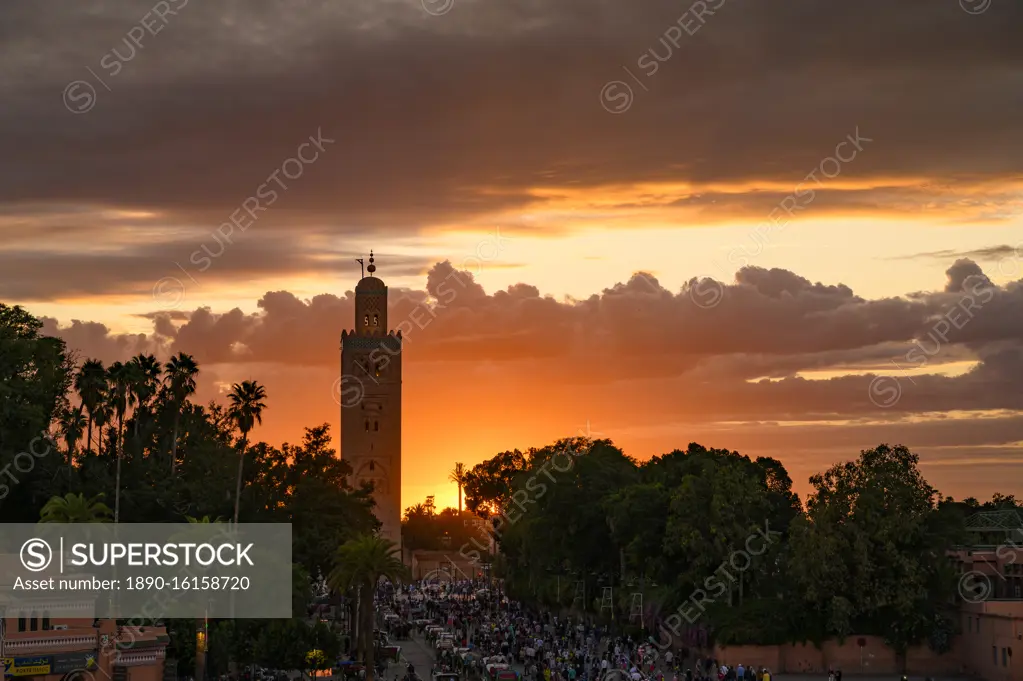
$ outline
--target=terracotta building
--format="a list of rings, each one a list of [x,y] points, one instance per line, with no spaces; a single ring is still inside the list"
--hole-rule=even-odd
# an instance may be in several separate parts
[[[353,469],[353,483],[357,486],[365,482],[374,484],[375,515],[382,524],[381,535],[401,546],[401,444],[402,348],[401,331],[388,330],[388,288],[381,279],[375,277],[375,260],[371,251],[367,274],[357,283],[355,293],[355,329],[341,332],[341,376],[339,401],[341,405],[341,456]]]
[[[33,619],[30,613],[4,618],[0,655],[5,665],[5,675],[17,679],[28,677],[42,681],[163,681],[165,653],[168,641],[164,627],[118,627],[114,620],[66,619],[48,619],[42,610]]]
[[[19,681],[30,678],[40,681],[164,681],[164,662],[169,639],[163,626],[118,626],[113,619],[94,619],[95,600],[87,597],[79,601],[49,597],[43,592],[29,599],[10,597],[12,585],[10,576],[24,571],[15,568],[18,556],[1,555],[0,563],[0,658],[6,677]],[[71,614],[81,611],[82,617],[52,617],[51,613]]]
[[[974,538],[969,546],[958,547],[950,556],[961,567],[960,593],[962,597],[960,649],[963,662],[969,671],[989,681],[1023,681],[1023,514],[1018,509],[976,513],[967,520],[967,528]]]

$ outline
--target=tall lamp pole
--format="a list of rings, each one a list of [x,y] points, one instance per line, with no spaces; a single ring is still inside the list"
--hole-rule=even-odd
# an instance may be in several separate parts
[[[195,676],[196,681],[204,681],[206,669],[206,655],[208,648],[208,609],[205,617],[199,620],[197,628],[196,637]]]

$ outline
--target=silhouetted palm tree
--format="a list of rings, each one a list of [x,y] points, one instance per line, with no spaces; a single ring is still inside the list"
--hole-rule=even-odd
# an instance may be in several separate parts
[[[78,441],[80,440],[86,428],[86,419],[83,413],[83,406],[72,409],[67,409],[62,412],[59,419],[59,426],[60,432],[64,438],[68,450],[67,457],[67,463],[70,471],[75,455]]]
[[[74,381],[74,386],[81,399],[82,404],[89,416],[86,451],[91,453],[93,427],[99,405],[103,402],[107,386],[107,380],[106,371],[101,360],[91,359],[83,363],[76,375]],[[97,440],[102,441],[101,436]]]
[[[458,462],[455,465],[449,476],[449,480],[457,484],[458,490],[458,506],[459,514],[461,514],[463,509],[462,497],[464,484],[466,479],[466,470],[463,463]]]
[[[137,444],[139,441],[139,428],[142,415],[148,414],[151,401],[158,391],[162,369],[161,363],[151,354],[146,355],[140,353],[132,358],[129,362],[132,368],[132,374],[133,382],[132,389],[137,405],[134,421],[134,436]]]
[[[256,423],[261,423],[261,414],[266,407],[265,403],[266,393],[265,389],[255,381],[244,381],[233,384],[229,397],[231,404],[229,414],[242,435],[234,503],[234,524],[238,525],[240,502],[240,495],[242,487],[244,457],[247,444],[247,437],[249,432]]]
[[[140,403],[140,392],[145,392],[145,377],[141,367],[133,358],[123,364],[123,380],[125,384],[125,390],[126,404],[125,415],[127,419],[129,409],[134,407],[134,424],[132,429],[133,435],[133,439],[137,440],[137,428],[139,417],[139,411],[138,406]],[[119,451],[124,452],[124,448],[122,444]]]
[[[366,677],[366,681],[373,681],[374,670],[374,643],[373,639],[374,599],[376,587],[381,578],[393,581],[411,578],[408,570],[396,553],[398,549],[394,542],[374,535],[364,535],[348,541],[338,548],[334,567],[327,579],[328,586],[341,593],[355,588],[359,595],[357,645],[361,648]]]
[[[174,419],[171,454],[171,472],[173,476],[176,471],[177,450],[180,418],[182,408],[186,399],[195,392],[196,388],[195,378],[199,371],[197,364],[192,356],[182,352],[168,361],[165,367],[165,376],[164,380],[174,405]]]
[[[110,385],[108,393],[110,406],[117,420],[117,427],[115,445],[116,456],[115,479],[115,497],[114,522],[118,523],[119,519],[121,467],[123,450],[123,422],[129,401],[132,397],[131,392],[133,373],[130,367],[120,362],[115,362],[108,368],[108,378]]]
[[[103,400],[96,405],[95,412],[95,421],[97,429],[97,454],[103,454],[103,432],[104,428],[110,425],[113,417],[113,409],[110,401],[110,395],[104,391]]]
[[[62,497],[58,496],[53,497],[41,508],[40,523],[109,523],[111,511],[107,506],[100,501],[104,495],[100,494],[88,499],[82,494],[69,493]]]

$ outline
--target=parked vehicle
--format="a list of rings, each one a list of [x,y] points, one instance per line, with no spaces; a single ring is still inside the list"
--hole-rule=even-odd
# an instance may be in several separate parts
[[[451,672],[440,672],[433,674],[432,681],[461,681],[461,678],[459,674]]]
[[[519,681],[520,677],[519,672],[511,669],[506,665],[498,665],[488,668],[488,678],[492,681]]]
[[[387,635],[383,632],[377,631],[375,634],[375,647],[378,660],[394,661],[398,660],[401,652],[401,646],[392,643]]]
[[[364,665],[353,661],[341,661],[336,667],[334,671],[334,676],[340,676],[347,681],[351,681],[359,679],[365,670]]]

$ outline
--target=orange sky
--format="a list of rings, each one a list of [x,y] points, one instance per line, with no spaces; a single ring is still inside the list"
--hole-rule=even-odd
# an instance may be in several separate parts
[[[456,2],[440,17],[416,1],[303,2],[300,8],[255,0],[244,5],[188,3],[129,51],[126,37],[146,11],[122,2],[93,7],[10,6],[0,9],[0,25],[22,39],[2,42],[0,76],[0,301],[25,305],[82,355],[112,361],[137,351],[192,353],[203,366],[198,399],[219,398],[231,382],[252,377],[267,385],[269,409],[258,435],[271,442],[299,441],[303,426],[340,422],[332,387],[338,377],[339,331],[350,326],[358,258],[375,248],[380,275],[392,289],[391,327],[407,328],[403,416],[404,506],[433,493],[441,506],[457,502],[447,474],[456,460],[472,465],[505,449],[537,446],[590,429],[641,460],[696,442],[782,459],[803,494],[809,475],[881,442],[905,443],[923,455],[924,473],[941,491],[956,495],[1021,494],[1023,335],[1023,138],[1017,98],[1023,5],[995,2],[982,14],[967,14],[955,2],[866,0],[855,4],[724,5],[693,35],[671,32],[682,10],[670,1]],[[452,301],[437,300],[444,281],[460,283]]]

